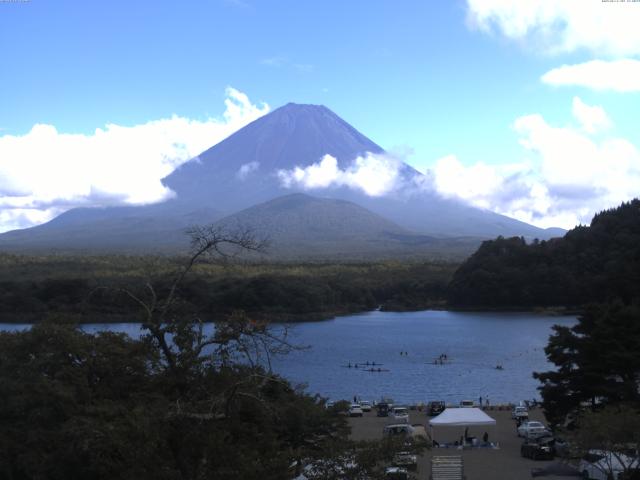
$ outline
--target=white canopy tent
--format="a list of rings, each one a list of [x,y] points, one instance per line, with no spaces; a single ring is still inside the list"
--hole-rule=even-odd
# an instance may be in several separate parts
[[[443,412],[429,421],[431,437],[434,441],[433,427],[464,427],[466,432],[467,427],[480,426],[487,427],[496,425],[496,420],[494,419],[478,408],[446,408]]]

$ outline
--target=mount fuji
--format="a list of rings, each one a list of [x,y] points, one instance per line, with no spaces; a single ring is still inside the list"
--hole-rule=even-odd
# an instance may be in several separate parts
[[[272,243],[284,252],[293,244],[299,258],[307,251],[315,256],[371,252],[373,256],[416,252],[428,244],[427,252],[436,252],[454,240],[468,245],[469,252],[482,240],[500,235],[544,239],[563,234],[562,229],[542,229],[514,219],[439,196],[430,185],[430,178],[403,162],[391,158],[383,149],[324,106],[289,103],[258,119],[179,167],[161,181],[176,194],[173,199],[153,205],[71,209],[43,225],[0,234],[0,251],[155,252],[178,253],[189,245],[183,230],[195,224],[243,224],[270,235],[277,231]],[[366,181],[379,182],[377,191],[367,191]],[[310,226],[314,226],[315,235],[302,235]],[[283,214],[283,205],[296,215]]]

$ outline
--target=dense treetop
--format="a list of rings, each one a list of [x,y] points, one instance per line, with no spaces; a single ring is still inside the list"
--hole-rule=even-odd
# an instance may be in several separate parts
[[[619,299],[626,303],[640,297],[640,200],[636,199],[616,208],[599,213],[593,219],[591,226],[579,226],[570,231],[562,238],[527,243],[522,237],[503,238],[487,241],[457,270],[449,287],[449,301],[455,306],[516,307],[582,306],[588,303]]]

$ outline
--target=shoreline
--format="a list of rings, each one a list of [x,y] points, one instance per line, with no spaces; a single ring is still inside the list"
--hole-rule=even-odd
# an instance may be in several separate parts
[[[378,311],[393,313],[400,313],[428,311],[445,311],[467,313],[520,313],[544,316],[577,316],[583,314],[583,308],[577,307],[534,307],[526,308],[514,306],[510,307],[464,307],[436,304],[427,306],[423,305],[415,308],[389,309],[382,305],[375,309],[352,309],[336,310],[328,312],[311,312],[300,314],[286,312],[276,313],[245,312],[249,318],[270,323],[307,323],[327,321],[346,316],[363,314]],[[131,319],[131,315],[118,314],[82,315],[76,313],[62,314],[55,315],[59,319],[53,318],[39,318],[35,315],[23,315],[17,314],[0,316],[0,324],[8,324],[12,325],[27,324],[31,325],[45,322],[79,324],[134,324],[141,323],[141,319]],[[216,323],[229,316],[231,311],[210,316],[204,323]]]

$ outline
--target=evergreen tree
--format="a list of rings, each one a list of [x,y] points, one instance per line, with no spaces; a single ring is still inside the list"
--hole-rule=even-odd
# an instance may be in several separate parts
[[[557,366],[557,370],[541,373],[534,373],[534,377],[543,382],[540,388],[547,417],[552,424],[561,424],[570,416],[575,417],[583,407],[587,406],[593,410],[605,405],[624,403],[640,406],[640,308],[636,306],[626,306],[618,302],[606,305],[595,305],[588,308],[574,327],[556,326],[545,351],[550,362]]]

